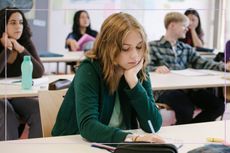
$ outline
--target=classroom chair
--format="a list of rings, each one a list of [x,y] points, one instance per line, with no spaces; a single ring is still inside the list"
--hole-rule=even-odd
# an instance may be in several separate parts
[[[168,126],[175,125],[176,121],[177,121],[176,118],[175,113],[167,104],[161,103],[156,103],[158,106],[160,110],[159,110],[162,116],[163,122],[162,121],[162,126]],[[202,110],[198,108],[197,107],[194,111],[193,116],[194,119]]]
[[[225,50],[225,62],[229,62],[230,60],[230,41],[229,39],[226,43]],[[230,87],[226,87],[226,93],[225,95],[224,93],[227,102],[230,102]],[[225,93],[225,91],[223,92]]]
[[[225,60],[226,62],[230,61],[230,41],[229,39],[226,43],[225,48]]]
[[[62,89],[64,90],[42,90],[38,92],[39,101],[39,105],[41,118],[42,129],[43,137],[50,137],[51,135],[51,131],[53,127],[56,120],[57,114],[61,105],[65,95],[67,91],[67,89]]]
[[[156,103],[158,107],[162,117],[162,126],[167,126],[174,125],[176,122],[176,118],[175,113],[167,104],[161,103]]]

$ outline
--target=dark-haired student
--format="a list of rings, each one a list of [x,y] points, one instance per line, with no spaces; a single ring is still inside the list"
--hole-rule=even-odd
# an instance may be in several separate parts
[[[16,77],[21,76],[21,64],[25,55],[30,55],[33,65],[33,78],[37,78],[42,77],[44,72],[44,68],[41,62],[34,46],[31,40],[31,32],[28,24],[23,12],[16,8],[7,7],[7,8],[1,10],[0,13],[0,78],[9,77]],[[5,100],[0,98],[0,140],[7,140],[18,139],[19,135],[18,131],[19,123],[18,117],[26,122],[29,126],[29,138],[41,137],[42,135],[40,117],[38,102],[37,98],[26,98],[9,98]],[[7,112],[7,116],[5,116],[5,112]],[[7,119],[7,125],[5,125],[6,121]],[[4,109],[7,108],[7,111]]]
[[[83,61],[77,71],[74,79],[65,97],[57,117],[55,125],[52,131],[52,136],[80,134],[84,138],[91,142],[112,143],[116,143],[134,141],[143,141],[159,143],[165,142],[160,137],[154,134],[150,134],[151,130],[148,123],[148,119],[151,122],[155,131],[159,130],[162,124],[162,119],[153,97],[149,75],[146,69],[148,59],[147,38],[143,28],[134,17],[126,13],[114,13],[105,20],[97,37],[92,50],[86,53],[87,59]],[[141,135],[124,131],[125,130],[138,128],[138,122],[141,129],[148,133]]]
[[[74,15],[73,21],[72,32],[68,34],[65,44],[65,48],[68,48],[69,51],[75,51],[86,50],[90,50],[92,47],[93,41],[88,42],[85,44],[83,45],[86,46],[81,48],[79,43],[78,42],[84,35],[88,35],[91,37],[96,38],[98,32],[92,29],[91,27],[90,18],[88,12],[85,10],[78,10]],[[76,63],[74,62],[72,62],[67,64],[71,65],[71,69],[74,73],[74,66]]]
[[[204,35],[204,33],[201,24],[201,20],[198,12],[194,9],[190,8],[191,9],[187,9],[184,14],[189,18],[189,22],[188,31],[187,30],[185,38],[179,40],[190,45],[193,47],[203,47],[204,43],[203,39]]]

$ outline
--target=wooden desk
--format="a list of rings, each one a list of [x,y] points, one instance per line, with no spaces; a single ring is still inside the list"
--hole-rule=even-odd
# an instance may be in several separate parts
[[[7,153],[17,152],[18,153],[41,153],[45,152],[52,153],[62,153],[66,152],[71,153],[107,153],[107,151],[100,149],[91,147],[90,143],[85,141],[80,135],[72,135],[74,136],[69,136],[53,137],[47,138],[27,139],[23,140],[5,141],[0,142],[0,147],[2,152]],[[208,137],[212,137],[225,139],[228,143],[230,140],[230,120],[226,121],[219,121],[203,123],[182,125],[174,126],[162,127],[158,134],[167,140],[171,139],[171,141],[182,143],[183,145],[179,150],[179,153],[184,153],[190,150],[204,145],[208,143],[207,140]],[[136,130],[140,133],[143,132],[140,130]]]
[[[179,153],[184,153],[195,148],[202,146],[209,143],[207,140],[208,137],[221,138],[225,140],[226,140],[226,142],[230,143],[230,120],[226,120],[228,121],[219,121],[202,123],[190,124],[173,126],[163,127],[158,134],[164,138],[171,138],[183,143],[183,147],[179,149]]]
[[[85,58],[84,53],[83,51],[80,51],[76,52],[66,52],[60,53],[64,55],[65,56],[60,57],[40,57],[41,61],[45,63],[54,62],[75,62],[83,60]]]
[[[223,78],[224,74],[224,72],[219,75],[196,76],[185,76],[172,73],[165,74],[161,74],[153,72],[151,72],[150,75],[152,85],[152,89],[156,91],[157,90],[166,90],[181,89],[202,88],[215,87],[219,87],[230,86],[230,80],[227,80]],[[38,90],[46,90],[49,88],[43,86],[39,86],[35,87],[34,86],[32,90],[21,90],[21,86],[18,84],[0,84],[0,98],[4,98],[6,94],[8,98],[11,97],[28,97],[37,96],[38,94]],[[71,80],[72,80],[74,76],[75,75],[72,74],[68,75],[52,75],[46,76],[49,78],[49,82],[51,82],[60,78],[65,78]]]
[[[41,61],[44,63],[57,63],[57,74],[59,71],[59,63],[62,62],[75,62],[77,63],[85,59],[84,51],[80,51],[76,52],[63,52],[59,53],[65,55],[62,57],[40,57]],[[67,68],[66,66],[65,73],[67,73]]]
[[[96,148],[91,147],[91,144],[83,140],[83,138],[79,135],[75,135],[73,136],[67,136],[57,137],[43,138],[31,139],[19,140],[0,142],[1,152],[6,153],[108,153],[108,151]]]
[[[196,76],[185,76],[172,73],[165,74],[161,74],[154,72],[150,72],[150,76],[153,90],[162,90],[181,89],[186,89],[199,88],[218,87],[230,86],[230,80],[223,79],[224,74],[225,76],[224,72],[218,74],[220,75],[216,75]]]
[[[1,82],[0,87],[0,98],[4,98],[6,96],[7,98],[18,97],[31,97],[38,96],[38,90],[48,90],[48,83],[52,82],[58,79],[67,79],[72,80],[74,76],[73,74],[69,75],[55,75],[43,76],[48,78],[48,82],[40,85],[34,86],[33,86],[31,90],[23,90],[21,89],[21,85],[20,83],[2,84]],[[13,78],[8,78],[11,79]]]

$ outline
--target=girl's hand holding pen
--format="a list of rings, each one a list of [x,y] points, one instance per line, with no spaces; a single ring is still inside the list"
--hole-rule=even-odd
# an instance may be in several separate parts
[[[165,143],[165,142],[160,136],[153,134],[145,134],[141,135],[137,135],[135,139],[135,142],[143,142],[158,143]]]
[[[153,126],[150,120],[148,120],[149,129],[150,128],[152,133],[150,134],[137,135],[134,139],[135,142],[143,142],[158,143],[165,143],[165,142],[160,136],[156,135],[154,130],[153,127]]]

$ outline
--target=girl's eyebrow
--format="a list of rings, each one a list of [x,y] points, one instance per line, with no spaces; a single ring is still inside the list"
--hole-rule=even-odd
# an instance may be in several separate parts
[[[15,19],[11,19],[10,21],[9,19],[9,22],[13,21],[17,21]]]
[[[13,21],[17,21],[17,19],[13,19],[9,20],[9,22]],[[23,21],[21,18],[19,21]]]

